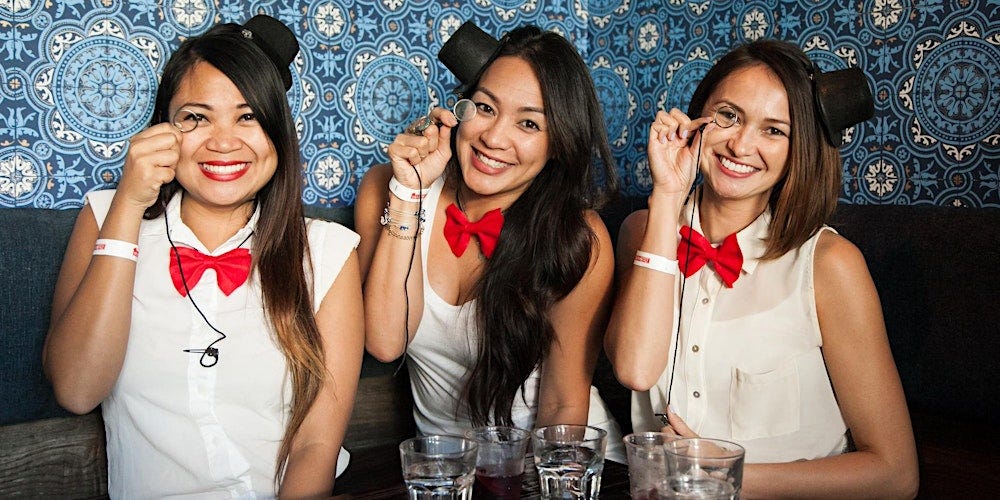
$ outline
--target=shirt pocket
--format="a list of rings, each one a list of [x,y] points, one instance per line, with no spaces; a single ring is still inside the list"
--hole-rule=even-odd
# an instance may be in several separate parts
[[[795,360],[791,359],[775,369],[761,373],[750,373],[734,367],[730,398],[730,416],[732,437],[736,440],[749,440],[787,434],[795,432],[800,428],[800,389],[799,376]]]

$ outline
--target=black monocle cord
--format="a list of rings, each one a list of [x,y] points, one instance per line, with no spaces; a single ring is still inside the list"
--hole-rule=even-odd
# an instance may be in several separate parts
[[[227,338],[226,334],[217,328],[209,321],[207,317],[194,300],[190,289],[186,281],[179,252],[170,234],[169,218],[165,207],[164,212],[164,218],[167,238],[171,248],[171,253],[177,261],[177,266],[186,295],[192,305],[204,321],[208,327],[221,336],[203,349],[183,349],[185,353],[201,354],[199,361],[202,366],[208,368],[215,366],[218,361],[220,352],[215,344]],[[242,247],[249,239],[253,235],[254,231],[251,232],[236,248]]]

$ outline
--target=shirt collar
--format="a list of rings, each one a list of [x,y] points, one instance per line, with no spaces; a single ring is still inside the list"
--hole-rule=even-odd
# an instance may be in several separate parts
[[[254,231],[259,218],[259,206],[255,204],[254,212],[246,225],[239,230],[225,242],[210,253],[187,225],[182,222],[180,214],[183,191],[177,191],[169,202],[164,213],[164,217],[168,217],[170,233],[170,237],[175,244],[181,244],[193,248],[206,255],[220,255],[238,247],[242,244],[244,248],[252,248],[252,239],[247,239]]]
[[[749,274],[753,273],[766,249],[766,241],[772,217],[768,207],[752,222],[742,230],[737,233],[737,240],[744,258],[741,270]],[[692,219],[692,212],[696,203],[689,202],[698,194],[694,194],[681,212],[681,226],[690,224],[693,229],[703,234],[700,222],[700,213],[695,213]]]

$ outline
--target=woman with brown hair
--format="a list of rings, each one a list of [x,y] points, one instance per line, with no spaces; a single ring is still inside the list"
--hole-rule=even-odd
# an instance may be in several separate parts
[[[363,324],[356,234],[336,224],[304,219],[301,197],[301,173],[297,137],[285,94],[292,82],[288,65],[299,49],[292,31],[273,18],[258,15],[244,25],[224,24],[184,42],[167,64],[157,95],[152,125],[132,138],[118,189],[89,193],[72,234],[55,293],[51,328],[44,351],[44,364],[60,403],[74,413],[87,413],[100,404],[107,431],[110,493],[113,498],[158,498],[181,495],[329,497],[359,377],[363,345]]]
[[[697,87],[686,115],[678,109],[658,113],[649,131],[648,156],[654,184],[647,209],[628,216],[620,233],[617,269],[622,283],[604,344],[620,381],[632,389],[634,430],[663,430],[685,437],[701,436],[735,441],[747,450],[741,498],[823,497],[913,497],[917,483],[916,453],[905,400],[889,347],[877,293],[859,249],[825,225],[836,206],[841,180],[840,146],[843,129],[872,116],[872,98],[861,72],[820,73],[801,50],[788,42],[763,40],[740,46],[720,59]],[[704,181],[691,192],[699,171]]]

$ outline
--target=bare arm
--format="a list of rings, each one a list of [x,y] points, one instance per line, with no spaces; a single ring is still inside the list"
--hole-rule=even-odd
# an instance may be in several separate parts
[[[666,366],[672,332],[675,276],[649,269],[635,267],[632,263],[637,249],[676,261],[678,240],[678,217],[685,198],[695,177],[693,154],[687,140],[687,134],[693,133],[706,119],[691,120],[675,108],[668,114],[660,111],[651,126],[647,154],[654,183],[647,210],[630,215],[622,224],[617,251],[617,270],[620,285],[604,345],[619,382],[633,390],[647,390],[655,384]]]
[[[122,178],[103,225],[99,231],[92,209],[86,205],[78,217],[61,267],[54,294],[50,328],[43,350],[43,367],[53,386],[57,400],[67,410],[82,414],[92,410],[106,398],[117,379],[124,360],[131,319],[131,303],[136,264],[130,260],[109,256],[91,256],[98,237],[136,243],[144,210],[155,201],[160,185],[173,179],[179,148],[179,132],[168,124],[161,124],[145,130],[132,139]]]
[[[438,108],[429,114],[439,125],[428,127],[421,135],[399,134],[387,148],[390,164],[375,166],[366,174],[362,182],[355,211],[356,228],[361,236],[359,254],[364,291],[366,336],[365,347],[376,358],[385,362],[393,360],[402,355],[420,323],[423,307],[422,283],[423,277],[420,241],[424,237],[412,230],[408,233],[394,235],[377,223],[388,200],[390,209],[414,213],[418,210],[419,203],[401,200],[389,194],[388,187],[389,181],[393,176],[404,186],[410,189],[426,188],[441,176],[448,161],[451,157],[450,138],[452,129],[459,122],[450,111]]]
[[[364,339],[364,326],[360,275],[357,254],[353,252],[321,303],[316,319],[323,341],[325,361],[327,373],[321,389],[293,440],[285,474],[280,490],[280,498],[329,498],[334,486],[337,459],[353,408],[362,362]]]
[[[426,236],[417,236],[416,241],[391,236],[378,222],[387,201],[396,210],[416,211],[418,204],[404,202],[389,194],[388,184],[393,172],[389,165],[378,165],[369,170],[362,180],[355,211],[355,227],[360,236],[359,255],[364,283],[365,326],[366,330],[365,347],[376,358],[384,362],[393,360],[404,354],[406,346],[412,339],[422,317],[423,305],[423,277],[421,239]],[[409,318],[405,318],[407,298],[404,294],[404,280],[409,303]],[[408,322],[408,338],[404,338],[404,321]]]
[[[852,434],[858,451],[821,459],[780,464],[746,465],[743,498],[799,497],[912,498],[916,494],[918,482],[917,460],[911,425],[902,388],[890,350],[878,297],[862,255],[855,246],[839,235],[823,233],[816,251],[815,293],[823,341],[823,354],[842,414]]]
[[[596,238],[592,246],[589,268],[574,290],[553,307],[551,319],[555,332],[555,340],[547,357],[542,366],[536,427],[554,424],[586,424],[588,419],[590,391],[592,379],[612,298],[614,258],[609,235],[599,216],[591,211],[587,217],[591,229],[595,234]]]

